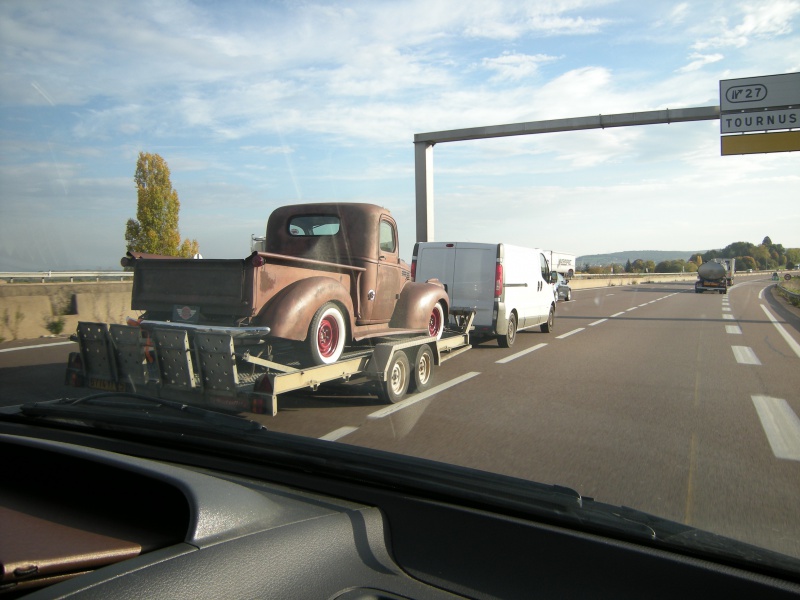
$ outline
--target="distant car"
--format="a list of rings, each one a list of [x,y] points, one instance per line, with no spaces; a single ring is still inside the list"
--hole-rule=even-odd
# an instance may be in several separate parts
[[[557,294],[557,299],[563,299],[567,301],[571,301],[571,289],[568,284],[569,280],[565,279],[562,274],[558,274],[558,280],[555,285]]]
[[[772,275],[772,280],[779,280],[779,276],[777,272],[774,272]]]

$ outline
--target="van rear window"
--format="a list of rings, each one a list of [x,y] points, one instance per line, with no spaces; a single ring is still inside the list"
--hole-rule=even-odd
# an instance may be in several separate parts
[[[339,217],[332,215],[300,215],[290,219],[288,227],[290,235],[295,236],[329,236],[337,234],[340,228],[340,221]]]

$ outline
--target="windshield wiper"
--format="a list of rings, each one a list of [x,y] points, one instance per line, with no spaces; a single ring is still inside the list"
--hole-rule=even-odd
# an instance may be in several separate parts
[[[115,393],[104,392],[77,399],[63,399],[31,403],[17,406],[18,411],[26,416],[32,417],[64,419],[85,421],[94,424],[128,427],[176,426],[170,430],[179,434],[184,433],[187,428],[196,431],[217,433],[240,434],[267,431],[266,427],[256,421],[237,416],[186,404],[181,402],[126,392]]]

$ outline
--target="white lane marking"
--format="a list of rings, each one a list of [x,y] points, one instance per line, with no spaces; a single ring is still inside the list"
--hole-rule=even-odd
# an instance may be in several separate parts
[[[637,306],[639,307],[643,307],[647,305],[648,304],[650,303],[644,303]]]
[[[433,387],[426,391],[414,395],[407,399],[394,404],[390,406],[372,413],[367,416],[368,419],[376,419],[384,417],[403,409],[440,392],[472,378],[480,374],[480,372],[469,372],[452,380]]]
[[[761,395],[755,395],[751,397],[768,440],[775,456],[779,458],[800,461],[800,420],[785,400]]]
[[[594,326],[602,323],[608,320],[608,318],[604,318],[597,321],[591,323],[587,326]]]
[[[45,344],[41,344],[26,346],[12,348],[0,349],[0,353],[18,351],[32,349],[43,348],[53,346],[59,346],[71,344],[75,344],[78,342],[68,341],[58,342]]]
[[[637,310],[635,309],[639,307],[632,307],[623,312],[629,312],[635,310]]]
[[[609,297],[607,296],[612,296],[615,294],[611,293],[613,294],[608,294],[605,296]]]
[[[761,365],[760,361],[750,347],[740,346],[732,346],[732,348],[736,361],[740,364]]]
[[[763,295],[766,288],[762,288],[759,293],[758,296],[758,298],[759,300],[763,300]]]
[[[355,426],[344,426],[329,433],[317,439],[328,441],[335,441],[359,429]]]
[[[726,333],[731,334],[742,334],[741,328],[737,325],[725,325]]]
[[[578,328],[571,331],[556,337],[556,339],[563,339],[584,330],[584,328]]]
[[[730,312],[731,310],[731,308],[727,306],[723,306],[722,309],[723,312]]]
[[[762,303],[761,307],[767,316],[790,347],[799,358],[800,356],[800,345],[791,336],[766,307]]]
[[[723,314],[722,317],[724,319],[730,320],[734,320],[734,316],[731,314]]]
[[[543,347],[547,345],[547,343],[541,343],[537,345],[511,355],[502,359],[496,361],[496,364],[505,364]]]
[[[625,311],[623,311],[615,314],[610,317],[611,318],[617,317],[624,314]]]

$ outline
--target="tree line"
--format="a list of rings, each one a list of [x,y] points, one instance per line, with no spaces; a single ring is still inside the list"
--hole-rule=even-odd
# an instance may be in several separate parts
[[[584,266],[580,271],[589,274],[608,274],[631,273],[635,274],[696,272],[703,263],[718,258],[736,258],[736,271],[759,270],[794,269],[800,264],[800,248],[785,248],[780,244],[773,244],[769,236],[765,236],[761,244],[757,245],[747,242],[737,242],[730,244],[724,248],[691,255],[688,259],[666,260],[656,263],[651,260],[637,259],[633,261],[629,259],[624,265],[619,263],[600,266]]]

